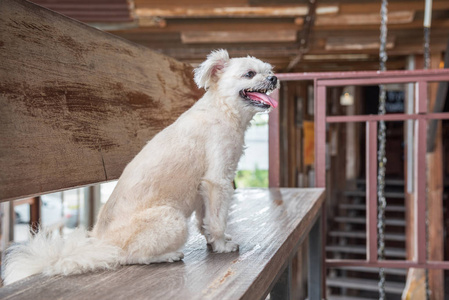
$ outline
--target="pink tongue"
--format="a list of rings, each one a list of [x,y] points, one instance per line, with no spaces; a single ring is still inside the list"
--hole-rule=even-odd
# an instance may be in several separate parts
[[[253,100],[260,101],[265,103],[273,107],[274,108],[276,108],[278,104],[274,99],[263,93],[253,92],[247,92],[246,95]]]

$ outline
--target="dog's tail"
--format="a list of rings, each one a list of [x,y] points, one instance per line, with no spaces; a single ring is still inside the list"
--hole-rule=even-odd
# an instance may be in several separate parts
[[[13,245],[6,251],[3,272],[4,284],[6,285],[32,275],[42,273],[49,276],[60,274],[65,275],[74,274],[78,274],[99,269],[113,269],[118,265],[121,248],[108,244],[101,240],[89,236],[87,231],[83,229],[77,229],[65,239],[59,235],[53,234],[45,230],[41,230],[31,238],[29,242],[25,244],[17,244]]]

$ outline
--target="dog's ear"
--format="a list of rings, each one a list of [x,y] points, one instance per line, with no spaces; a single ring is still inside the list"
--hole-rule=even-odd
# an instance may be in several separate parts
[[[220,75],[222,70],[224,69],[226,65],[229,60],[229,55],[227,51],[223,49],[218,50],[214,50],[207,56],[207,60],[202,63],[199,67],[194,70],[195,74],[194,79],[199,88],[203,88],[206,90],[215,82],[217,81]]]

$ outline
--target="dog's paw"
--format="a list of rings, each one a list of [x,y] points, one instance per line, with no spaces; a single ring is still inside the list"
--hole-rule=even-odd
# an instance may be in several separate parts
[[[221,253],[225,253],[237,251],[239,250],[239,245],[236,243],[230,241],[222,240],[224,239],[220,240],[217,240],[211,243],[211,245],[213,252]]]
[[[167,254],[166,253],[167,262],[174,262],[182,260],[184,258],[184,254],[181,252],[175,252]]]
[[[226,241],[231,241],[232,240],[232,236],[228,234],[225,233],[224,236]]]

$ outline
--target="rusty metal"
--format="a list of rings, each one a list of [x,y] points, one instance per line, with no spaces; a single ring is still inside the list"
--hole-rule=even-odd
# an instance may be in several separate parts
[[[377,223],[375,223],[377,211],[377,180],[376,182],[377,166],[376,154],[377,146],[377,121],[371,120],[366,122],[366,176],[367,180],[366,191],[366,233],[369,238],[367,241],[367,261],[372,262],[377,262]]]
[[[294,73],[276,74],[281,81],[314,81],[315,104],[315,181],[317,187],[326,187],[326,167],[325,163],[326,151],[326,124],[341,122],[368,122],[369,132],[367,136],[369,147],[367,161],[372,160],[376,152],[373,139],[375,135],[373,128],[374,124],[383,121],[401,121],[412,120],[415,124],[416,135],[415,144],[416,149],[414,157],[415,163],[414,177],[415,183],[415,203],[414,220],[415,232],[414,245],[417,255],[413,260],[378,260],[372,253],[376,239],[373,226],[376,222],[376,214],[372,212],[376,204],[376,197],[372,195],[372,189],[376,181],[376,174],[371,167],[367,174],[367,181],[370,186],[367,192],[369,199],[367,204],[370,211],[367,215],[367,241],[369,250],[367,259],[361,260],[327,259],[325,264],[327,268],[345,266],[361,266],[377,268],[410,268],[443,269],[449,270],[449,261],[429,261],[426,257],[425,207],[426,145],[426,125],[428,120],[439,119],[449,119],[449,113],[427,113],[427,82],[444,81],[449,81],[449,69],[433,70],[393,71],[378,72],[374,71],[362,72],[305,73]],[[415,83],[416,91],[416,98],[414,114],[367,115],[339,116],[326,116],[326,88],[331,87],[349,85],[366,85],[385,84],[388,83]]]
[[[269,187],[280,187],[280,121],[279,123],[280,109],[276,109],[270,113],[268,122],[269,122],[269,159]],[[279,104],[279,90],[275,90],[271,95]]]

